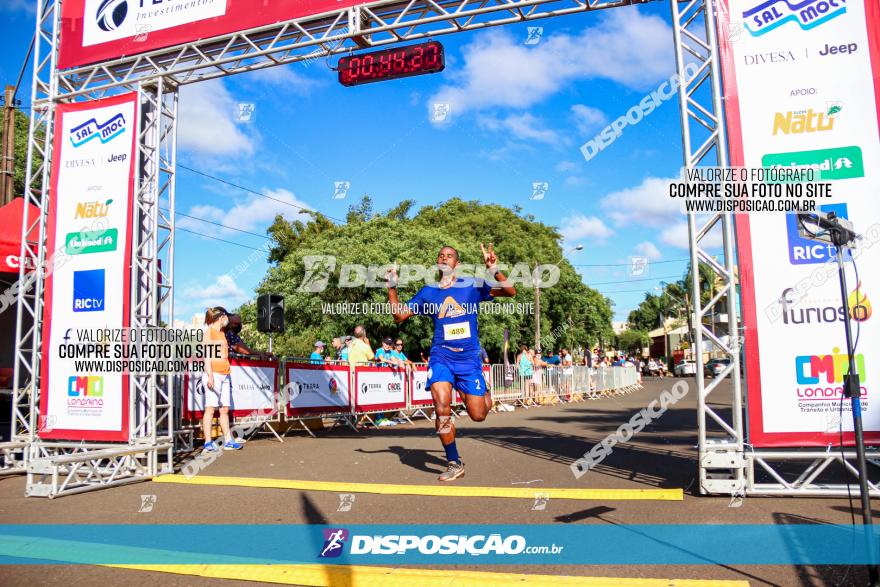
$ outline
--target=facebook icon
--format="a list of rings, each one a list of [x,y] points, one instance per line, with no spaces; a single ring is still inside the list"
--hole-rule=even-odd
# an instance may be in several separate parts
[[[73,312],[91,312],[104,310],[105,292],[105,269],[96,269],[94,270],[74,271],[73,276]]]

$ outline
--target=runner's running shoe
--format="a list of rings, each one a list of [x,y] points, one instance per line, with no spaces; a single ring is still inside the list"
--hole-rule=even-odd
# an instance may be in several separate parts
[[[206,452],[217,452],[218,448],[216,444],[213,441],[209,441],[205,443],[203,450]]]
[[[223,446],[224,450],[239,450],[243,448],[243,445],[237,442],[231,440],[226,442]]]
[[[447,482],[452,481],[460,477],[464,476],[465,472],[463,463],[459,461],[448,462],[447,470],[438,477],[438,481]]]

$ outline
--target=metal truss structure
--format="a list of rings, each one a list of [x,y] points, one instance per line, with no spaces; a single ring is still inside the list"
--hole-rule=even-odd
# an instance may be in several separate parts
[[[689,214],[688,221],[691,267],[691,294],[695,304],[692,319],[696,366],[695,380],[698,396],[698,427],[699,491],[704,494],[818,496],[845,496],[851,491],[858,491],[858,472],[853,462],[856,456],[854,451],[828,451],[804,449],[756,449],[750,446],[744,430],[744,413],[741,352],[743,336],[739,326],[738,297],[733,214],[716,213],[703,220]],[[717,33],[716,0],[671,0],[677,68],[681,81],[679,95],[685,168],[729,165],[725,127]],[[730,359],[729,366],[709,383],[704,377],[703,354],[713,350]],[[718,287],[716,294],[704,302],[700,274],[697,267],[709,267]],[[704,321],[719,313],[728,315],[728,336],[722,337]],[[710,242],[719,236],[722,244],[723,259],[719,262],[710,252]],[[880,496],[880,472],[878,468],[878,481],[869,482],[871,495]],[[857,480],[854,487],[840,482],[841,476]],[[729,388],[720,384],[728,379],[732,382]],[[717,405],[730,406],[730,411],[720,409]]]
[[[28,469],[28,495],[56,496],[141,480],[171,470],[175,430],[171,379],[155,375],[132,378],[130,400],[131,432],[128,444],[51,442],[39,439],[38,418],[43,285],[49,258],[45,249],[54,112],[58,103],[94,99],[124,91],[138,91],[141,98],[138,138],[131,325],[138,327],[160,326],[173,320],[174,191],[178,88],[184,84],[374,47],[497,26],[642,3],[649,0],[421,0],[378,2],[236,32],[61,71],[56,66],[60,25],[60,0],[41,0],[38,9],[25,199],[41,210],[39,218],[29,218],[26,206],[21,253],[30,263],[21,263],[20,283],[29,284],[18,292],[12,443],[0,446],[6,462],[0,472]],[[716,214],[704,222],[688,218],[692,273],[699,424],[699,486],[702,494],[806,494],[842,491],[843,486],[819,487],[816,480],[837,457],[808,451],[747,451],[744,434],[733,220],[730,214]],[[713,0],[670,0],[673,24],[685,167],[728,164]],[[703,378],[703,354],[708,344],[732,359],[729,369],[709,384]],[[791,483],[768,464],[774,460],[813,459],[813,463]],[[710,267],[723,286],[706,304],[701,298],[699,265]],[[709,405],[709,399],[727,377],[732,381],[730,416]],[[702,324],[718,308],[729,316],[729,337],[724,338]],[[723,261],[711,256],[707,242],[720,231],[723,248]],[[755,463],[773,476],[775,484],[763,485],[755,483]]]
[[[386,0],[277,23],[182,44],[173,47],[57,72],[57,97],[61,98],[85,95],[96,98],[109,90],[140,80],[162,77],[178,85],[301,61],[308,61],[357,50],[508,24],[643,3],[653,0],[411,0],[404,2]]]

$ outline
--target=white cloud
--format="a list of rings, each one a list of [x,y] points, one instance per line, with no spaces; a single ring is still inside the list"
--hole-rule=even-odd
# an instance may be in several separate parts
[[[579,132],[582,135],[590,135],[605,126],[607,122],[607,118],[601,110],[582,104],[576,104],[571,107],[572,114]]]
[[[480,35],[462,51],[464,63],[452,75],[452,83],[442,87],[428,102],[449,102],[457,116],[467,111],[498,107],[525,108],[540,102],[562,89],[565,84],[579,79],[606,78],[635,89],[645,89],[673,71],[670,27],[661,17],[642,14],[636,7],[622,7],[599,15],[599,24],[574,35],[555,33],[544,37],[538,46],[527,47],[509,31],[497,29]]]
[[[666,227],[677,221],[681,221],[684,217],[679,208],[679,203],[674,199],[669,197],[668,183],[677,180],[666,178],[648,177],[637,186],[610,193],[601,200],[600,206],[607,211],[608,215],[616,226],[628,226],[634,224],[656,227]]]
[[[586,184],[586,180],[583,176],[573,175],[567,177],[564,182],[564,186],[565,185],[569,187],[575,187]]]
[[[183,86],[180,92],[179,129],[178,142],[180,150],[191,150],[197,155],[213,157],[238,155],[245,156],[253,154],[255,150],[255,138],[245,131],[246,124],[237,123],[235,119],[238,109],[238,102],[229,92],[221,79]],[[256,115],[260,115],[258,103]]]
[[[182,294],[187,308],[204,311],[205,308],[219,305],[231,310],[247,301],[252,297],[236,284],[232,276],[228,274],[223,274],[214,278],[214,282],[207,285],[190,287],[185,289]]]
[[[521,140],[552,144],[558,144],[562,141],[556,132],[545,127],[542,120],[529,113],[522,113],[500,118],[485,116],[479,118],[477,122],[481,128],[496,132],[508,132],[512,138]]]
[[[36,14],[37,2],[34,0],[3,0],[0,3],[0,11],[5,12],[11,12],[22,11],[31,14]]]
[[[285,91],[303,95],[308,94],[314,89],[322,85],[322,81],[307,77],[298,68],[310,67],[319,61],[309,61],[281,66],[275,66],[257,70],[248,74],[247,79],[274,86],[284,86]]]
[[[569,160],[565,160],[557,164],[555,168],[556,171],[562,173],[575,170],[577,168],[577,164]]]
[[[650,261],[658,260],[662,258],[662,253],[651,241],[645,241],[635,245],[635,250],[638,255],[646,257]]]
[[[596,241],[601,242],[614,234],[614,231],[607,226],[602,220],[596,217],[589,217],[579,214],[575,214],[566,218],[559,230],[564,240],[568,243],[576,244],[576,241],[583,239],[590,239]]]
[[[281,214],[290,220],[298,218],[300,210],[290,204],[311,210],[309,205],[297,199],[293,193],[284,189],[262,191],[273,200],[255,195],[226,209],[211,205],[197,205],[186,211],[187,215],[208,220],[242,230],[260,233],[264,232],[272,222],[277,214]],[[206,224],[194,219],[180,216],[177,220],[177,226],[201,232],[205,231]],[[211,232],[223,235],[233,235],[235,231],[221,227],[212,227]]]
[[[674,247],[687,250],[689,249],[689,241],[687,223],[686,221],[680,221],[661,231],[660,238],[661,242]],[[722,236],[719,230],[713,228],[701,241],[701,246],[706,249],[721,247],[723,243]]]

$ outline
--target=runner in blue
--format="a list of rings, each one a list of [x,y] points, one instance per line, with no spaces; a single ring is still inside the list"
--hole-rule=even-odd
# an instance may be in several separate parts
[[[459,456],[455,442],[455,429],[451,416],[451,405],[454,389],[458,391],[470,418],[477,422],[484,421],[493,403],[483,376],[477,323],[478,307],[481,302],[490,301],[497,297],[513,297],[517,292],[497,267],[497,259],[491,242],[487,250],[482,243],[481,248],[488,275],[498,286],[493,287],[483,280],[456,276],[455,269],[459,263],[459,253],[454,247],[444,246],[438,254],[437,264],[443,276],[438,284],[425,286],[404,306],[400,304],[397,291],[397,273],[393,268],[388,274],[389,299],[396,324],[418,314],[431,316],[434,323],[434,332],[430,354],[427,384],[431,391],[435,409],[435,427],[445,450],[448,466],[438,479],[442,481],[452,481],[464,475],[464,466]]]

